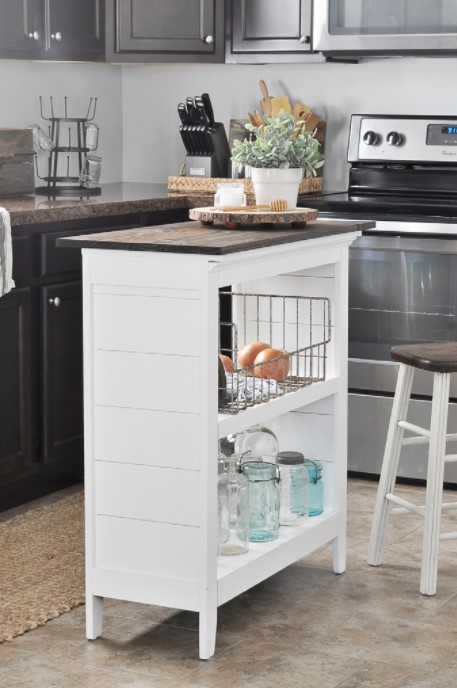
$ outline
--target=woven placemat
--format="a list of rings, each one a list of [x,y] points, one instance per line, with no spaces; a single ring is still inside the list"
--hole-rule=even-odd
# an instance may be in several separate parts
[[[83,494],[82,490],[43,507],[39,507],[0,523],[0,548],[1,556],[0,577],[0,642],[9,641],[15,637],[39,626],[84,602],[84,525]]]

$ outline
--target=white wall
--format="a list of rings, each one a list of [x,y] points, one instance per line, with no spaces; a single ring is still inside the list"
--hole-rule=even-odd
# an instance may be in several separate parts
[[[40,62],[0,60],[0,81],[2,89],[0,100],[0,127],[26,127],[36,122],[46,129],[46,124],[41,117],[38,97],[43,95],[44,113],[47,117],[50,113],[48,97],[53,96],[56,116],[63,116],[64,96],[68,96],[68,116],[82,117],[86,115],[90,97],[98,97],[95,121],[100,125],[100,144],[97,152],[102,158],[102,182],[119,181],[122,177],[122,71],[120,67],[102,64],[50,63]]]
[[[63,96],[67,94],[71,115],[84,116],[90,96],[98,96],[96,120],[100,126],[100,145],[98,153],[103,157],[101,182],[122,181],[164,182],[169,175],[177,174],[185,156],[178,130],[179,122],[176,106],[188,96],[209,92],[213,102],[216,118],[228,127],[230,119],[246,117],[246,112],[259,108],[260,92],[257,81],[264,79],[272,95],[288,94],[291,99],[306,102],[327,121],[326,164],[323,169],[326,188],[344,189],[347,185],[346,147],[350,115],[354,113],[384,113],[457,115],[457,58],[394,58],[364,61],[358,64],[246,65],[133,65],[119,66],[100,64],[50,63],[0,60],[0,82],[3,88],[0,103],[0,127],[27,126],[34,122],[41,123],[38,96],[42,95],[47,106],[49,96],[53,96],[57,108],[63,106]]]
[[[272,95],[287,94],[291,99],[307,103],[327,121],[326,164],[323,169],[326,188],[345,189],[347,185],[346,149],[350,115],[354,113],[383,113],[457,115],[457,58],[391,58],[365,61],[358,64],[246,65],[167,65],[123,67],[124,165],[124,179],[130,181],[164,181],[168,175],[177,174],[185,154],[178,131],[179,123],[176,106],[188,96],[210,92],[217,121],[223,121],[227,129],[231,118],[244,118],[247,112],[259,108],[260,92],[257,81],[264,79]]]

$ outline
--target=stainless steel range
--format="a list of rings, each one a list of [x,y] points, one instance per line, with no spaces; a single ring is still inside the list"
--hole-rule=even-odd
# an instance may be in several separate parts
[[[302,205],[318,208],[322,217],[376,220],[376,228],[365,232],[350,249],[349,281],[349,470],[358,473],[377,475],[380,471],[398,366],[390,360],[389,350],[396,343],[457,340],[457,117],[427,117],[352,115],[347,158],[351,164],[348,192],[302,199]],[[412,422],[420,425],[429,422],[431,403],[431,377],[418,372],[413,390],[414,400],[410,405]],[[399,473],[404,478],[421,479],[426,478],[425,447],[406,447]],[[457,432],[457,378],[451,389],[449,431]],[[447,465],[445,481],[457,485],[457,465]]]

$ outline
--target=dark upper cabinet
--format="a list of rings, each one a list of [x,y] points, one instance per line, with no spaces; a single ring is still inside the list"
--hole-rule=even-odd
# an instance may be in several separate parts
[[[108,60],[136,61],[197,62],[224,62],[224,0],[176,0],[165,2],[161,0],[109,0],[106,9],[107,14],[106,55]]]
[[[45,51],[47,59],[57,59],[104,60],[104,33],[105,29],[104,0],[52,0],[44,0],[45,5],[46,41]]]
[[[227,6],[227,20],[229,25],[226,62],[261,62],[301,61],[321,58],[317,56],[310,56],[311,46],[311,0],[244,0],[232,0]]]
[[[104,29],[105,23],[104,0],[30,0],[0,0],[0,58],[94,61],[104,59]]]

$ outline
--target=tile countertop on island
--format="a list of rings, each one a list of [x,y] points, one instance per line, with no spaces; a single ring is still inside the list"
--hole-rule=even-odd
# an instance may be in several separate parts
[[[104,184],[100,195],[47,197],[42,195],[15,196],[0,198],[0,206],[5,207],[10,213],[12,226],[27,225],[114,216],[145,212],[168,210],[187,208],[208,204],[208,198],[169,193],[166,184],[157,184],[125,182]]]

